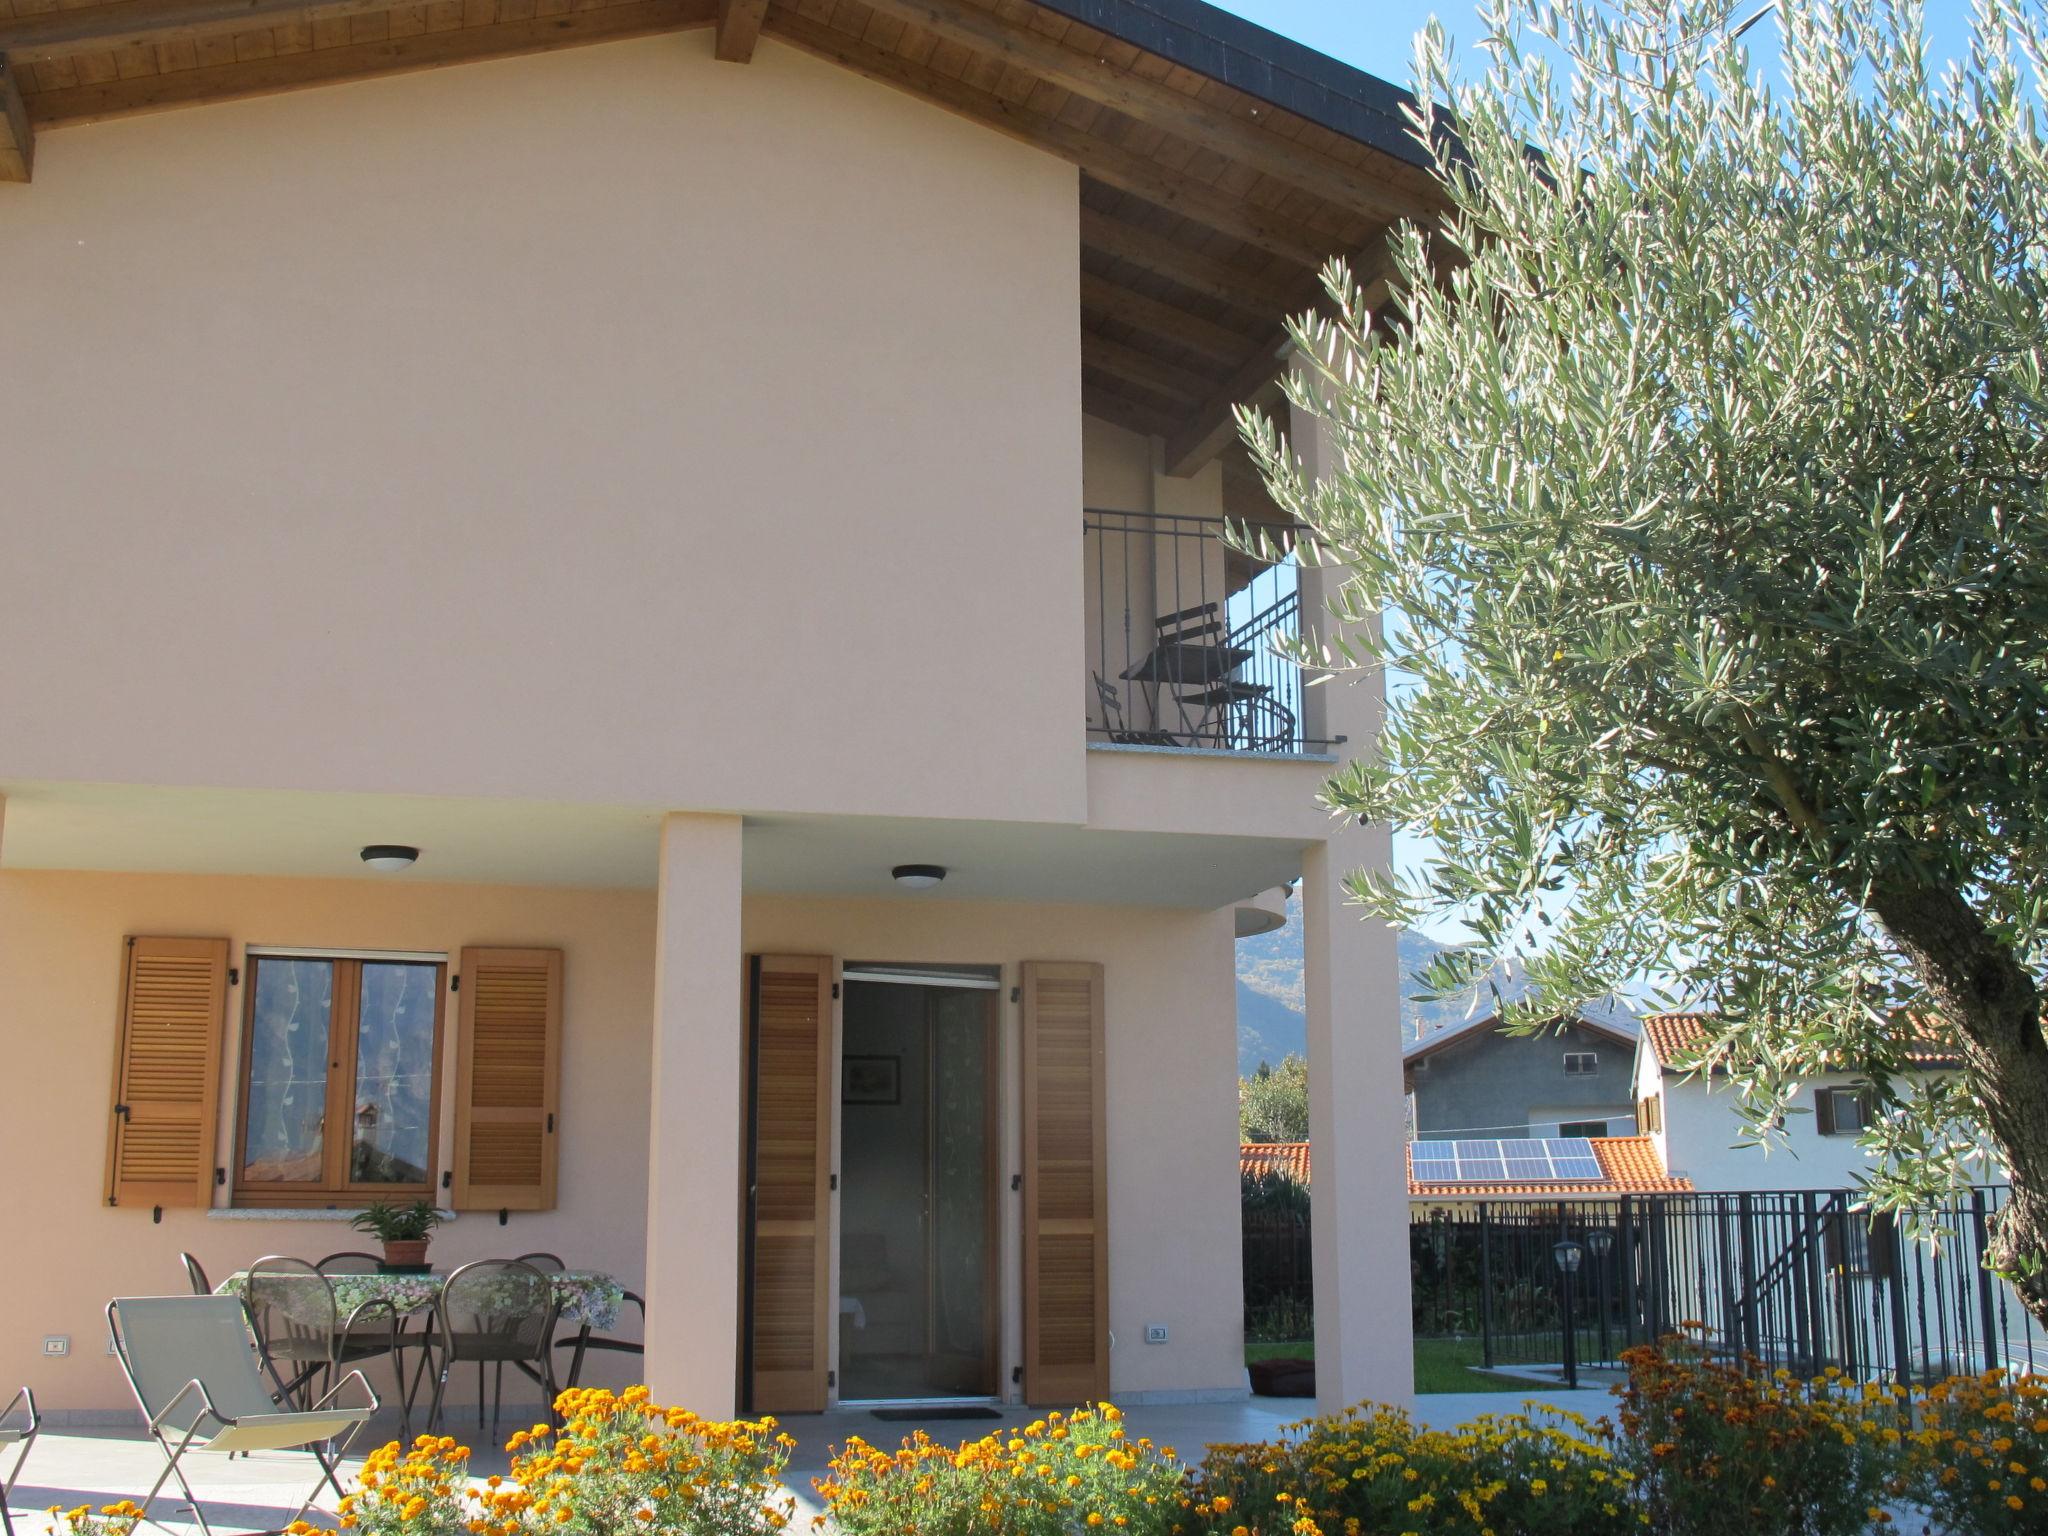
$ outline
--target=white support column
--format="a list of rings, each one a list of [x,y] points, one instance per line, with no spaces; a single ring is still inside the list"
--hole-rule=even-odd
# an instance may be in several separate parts
[[[671,813],[662,823],[657,918],[646,1257],[647,1315],[645,1378],[657,1403],[682,1406],[712,1418],[730,1418],[735,1410],[739,1325],[742,1054],[741,821],[736,817]]]
[[[1388,826],[1346,824],[1304,855],[1302,894],[1312,1182],[1312,1219],[1318,1409],[1327,1412],[1367,1398],[1405,1404],[1413,1390],[1399,964],[1396,932],[1347,906],[1342,881],[1353,869],[1391,864],[1392,835]],[[1348,738],[1335,752],[1345,757],[1373,751],[1384,716],[1384,680],[1376,674],[1350,674],[1305,691],[1306,734],[1315,739]],[[1327,636],[1333,623],[1326,603],[1342,579],[1341,570],[1303,571],[1301,608],[1304,630]],[[1331,472],[1330,451],[1319,420],[1296,409],[1289,424],[1295,450],[1314,476]]]

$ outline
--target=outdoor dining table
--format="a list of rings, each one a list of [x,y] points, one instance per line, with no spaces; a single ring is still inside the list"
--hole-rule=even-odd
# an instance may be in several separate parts
[[[333,1290],[338,1318],[351,1319],[359,1308],[373,1302],[388,1303],[396,1313],[401,1331],[413,1315],[430,1313],[445,1286],[449,1272],[339,1273],[324,1276]],[[600,1271],[568,1270],[547,1273],[558,1309],[556,1319],[577,1325],[574,1379],[594,1334],[614,1328],[626,1292],[614,1276]],[[246,1299],[247,1271],[235,1271],[215,1286],[215,1293]],[[419,1370],[402,1396],[409,1421],[411,1403],[427,1364],[425,1340]],[[400,1383],[404,1387],[403,1366],[399,1365]]]

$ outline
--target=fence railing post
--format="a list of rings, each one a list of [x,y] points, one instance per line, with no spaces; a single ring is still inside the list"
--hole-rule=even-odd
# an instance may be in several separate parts
[[[1495,1366],[1492,1321],[1493,1296],[1491,1280],[1490,1243],[1491,1230],[1488,1204],[1482,1201],[1479,1205],[1479,1234],[1480,1322],[1483,1367],[1490,1370]]]
[[[1743,1351],[1750,1356],[1761,1358],[1761,1345],[1758,1323],[1758,1269],[1756,1261],[1756,1223],[1753,1196],[1746,1191],[1738,1195],[1737,1210],[1740,1238],[1742,1289],[1739,1306],[1739,1322]]]
[[[1619,1201],[1617,1244],[1619,1252],[1619,1270],[1624,1348],[1640,1343],[1637,1332],[1637,1261],[1633,1201],[1631,1196],[1623,1195]]]
[[[1800,1195],[1800,1217],[1802,1252],[1802,1273],[1801,1337],[1799,1347],[1803,1363],[1801,1369],[1808,1375],[1818,1374],[1823,1368],[1821,1356],[1826,1325],[1821,1272],[1818,1209],[1815,1193],[1808,1191]]]
[[[1992,1323],[1995,1296],[1992,1275],[1985,1263],[1988,1247],[1988,1211],[1985,1191],[1980,1186],[1971,1190],[1971,1201],[1975,1267],[1978,1287],[1983,1369],[1988,1372],[1999,1368],[2003,1363],[1995,1339]]]
[[[1909,1388],[1912,1384],[1911,1347],[1905,1294],[1905,1267],[1902,1253],[1895,1250],[1887,1287],[1896,1379],[1901,1387]],[[1873,1232],[1870,1240],[1876,1240]]]

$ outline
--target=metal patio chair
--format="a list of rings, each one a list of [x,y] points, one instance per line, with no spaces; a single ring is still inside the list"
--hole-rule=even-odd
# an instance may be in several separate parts
[[[400,1317],[390,1302],[374,1297],[343,1318],[329,1277],[303,1260],[275,1255],[256,1260],[246,1272],[243,1300],[258,1346],[284,1401],[304,1408],[317,1382],[324,1393],[341,1366],[359,1364],[388,1353],[401,1388],[404,1382]],[[400,1391],[401,1430],[410,1439],[409,1403]]]
[[[213,1288],[203,1267],[193,1254],[184,1251],[179,1257],[188,1283],[194,1295],[205,1295],[212,1294]]]
[[[559,1391],[552,1366],[552,1338],[558,1302],[550,1277],[529,1264],[515,1260],[483,1260],[464,1265],[449,1276],[436,1302],[431,1341],[441,1352],[428,1423],[430,1432],[439,1423],[451,1369],[460,1362],[475,1362],[478,1373],[478,1402],[480,1425],[486,1416],[486,1365],[499,1365],[497,1398],[489,1407],[489,1423],[495,1435],[502,1406],[502,1365],[512,1364],[544,1389],[550,1421]]]
[[[533,1252],[517,1256],[516,1262],[523,1263],[545,1274],[553,1275],[565,1273],[567,1266],[560,1256],[545,1252]]]
[[[377,1255],[359,1251],[344,1251],[328,1255],[320,1260],[315,1267],[323,1275],[369,1275],[382,1273],[382,1261]]]
[[[15,1447],[17,1452],[12,1469],[0,1481],[0,1529],[13,1536],[14,1528],[8,1506],[12,1490],[40,1430],[40,1419],[31,1390],[24,1385],[0,1412],[0,1451]],[[26,1412],[26,1424],[11,1424],[7,1422],[18,1410]]]
[[[107,1307],[110,1340],[154,1441],[167,1459],[164,1469],[141,1503],[144,1521],[166,1481],[175,1479],[203,1536],[212,1536],[212,1528],[181,1464],[187,1452],[226,1453],[303,1448],[311,1453],[322,1472],[287,1526],[310,1508],[323,1483],[342,1493],[335,1469],[360,1429],[377,1411],[381,1401],[358,1369],[303,1411],[282,1408],[264,1378],[264,1363],[250,1339],[244,1305],[232,1296],[116,1298]],[[352,1383],[366,1401],[343,1405],[334,1400]]]

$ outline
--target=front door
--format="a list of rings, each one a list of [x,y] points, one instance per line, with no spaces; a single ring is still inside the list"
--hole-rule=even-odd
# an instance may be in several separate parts
[[[841,1401],[872,1401],[994,1396],[997,1391],[996,1220],[996,991],[988,984],[966,985],[901,972],[898,979],[859,979],[849,966],[843,1003],[839,1339]]]

